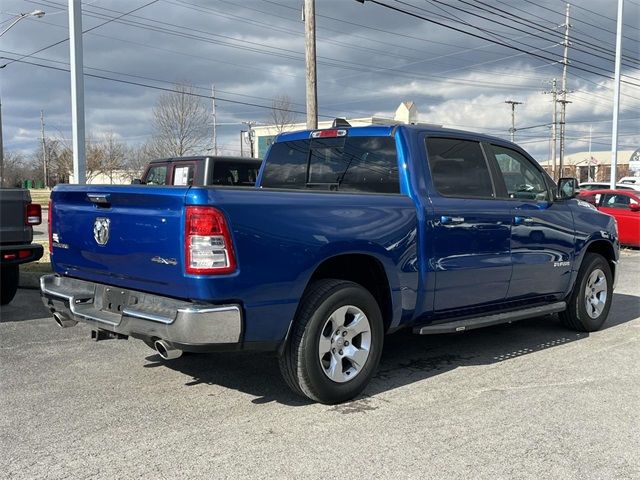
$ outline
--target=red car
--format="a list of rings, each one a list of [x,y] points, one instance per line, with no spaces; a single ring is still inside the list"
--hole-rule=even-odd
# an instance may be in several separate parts
[[[617,220],[619,234],[620,244],[629,246],[640,247],[640,192],[624,190],[593,190],[589,191],[583,191],[579,194],[579,198],[595,205],[598,210],[613,216]]]

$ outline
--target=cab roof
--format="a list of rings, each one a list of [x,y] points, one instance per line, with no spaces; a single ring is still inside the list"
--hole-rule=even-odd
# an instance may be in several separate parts
[[[395,125],[376,125],[352,127],[338,127],[326,129],[303,130],[292,132],[283,132],[277,136],[274,142],[280,142],[301,140],[305,140],[310,138],[312,132],[326,130],[347,130],[347,137],[378,136],[392,136],[396,130],[404,130],[410,135],[426,134],[429,136],[452,136],[470,138],[480,141],[505,144],[513,144],[505,139],[475,132],[433,126],[400,124],[402,125],[393,124]]]

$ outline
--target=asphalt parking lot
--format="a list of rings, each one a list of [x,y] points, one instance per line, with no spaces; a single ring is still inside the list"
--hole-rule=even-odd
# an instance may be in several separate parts
[[[58,329],[40,302],[38,291],[21,289],[14,302],[0,311],[0,476],[4,478],[257,478],[443,478],[630,479],[640,477],[640,251],[623,252],[621,273],[609,319],[602,332],[581,334],[565,330],[553,316],[454,335],[421,337],[401,333],[388,337],[380,369],[371,385],[358,400],[338,406],[315,405],[290,393],[279,374],[276,358],[265,354],[239,353],[188,355],[167,364],[141,342],[116,340],[93,343],[87,326]]]

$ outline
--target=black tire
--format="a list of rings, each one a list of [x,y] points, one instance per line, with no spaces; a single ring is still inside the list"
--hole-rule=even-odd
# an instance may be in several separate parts
[[[586,253],[579,270],[574,287],[567,300],[567,309],[559,314],[561,322],[567,327],[577,331],[586,332],[591,332],[599,330],[605,322],[609,312],[611,305],[613,293],[613,277],[610,266],[606,259],[598,254],[588,252]],[[598,270],[602,271],[606,279],[606,299],[604,303],[604,307],[600,313],[594,317],[587,312],[586,297],[587,283],[591,275]]]
[[[285,380],[294,392],[324,404],[336,404],[352,399],[364,390],[376,370],[380,360],[384,338],[384,326],[379,306],[370,292],[358,284],[348,281],[332,279],[325,279],[312,283],[302,299],[287,344],[279,359],[280,369]],[[355,377],[341,383],[334,381],[326,374],[319,355],[321,336],[325,334],[327,323],[334,312],[345,306],[354,307],[364,313],[369,324],[370,334],[369,353],[360,370],[355,373]],[[357,337],[353,337],[353,347],[355,347]],[[349,372],[349,359],[346,363]]]
[[[0,268],[0,305],[5,305],[12,301],[18,289],[19,277],[19,268],[18,264],[13,266],[8,266]]]

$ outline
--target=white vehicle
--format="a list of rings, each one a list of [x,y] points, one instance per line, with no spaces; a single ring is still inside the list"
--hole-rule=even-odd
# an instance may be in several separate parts
[[[633,177],[629,176],[627,177],[623,177],[618,183],[622,184],[639,185],[640,185],[640,177]]]
[[[582,182],[579,187],[580,190],[591,190],[610,189],[610,182]],[[622,183],[620,182],[616,184],[616,189],[627,190],[640,191],[640,183],[635,184],[629,183]],[[634,178],[632,177],[624,177],[627,178]]]

